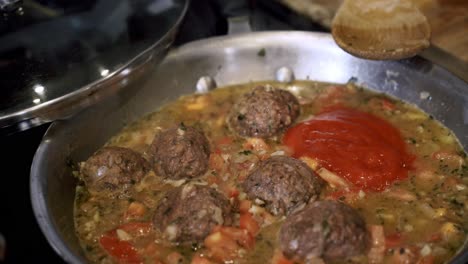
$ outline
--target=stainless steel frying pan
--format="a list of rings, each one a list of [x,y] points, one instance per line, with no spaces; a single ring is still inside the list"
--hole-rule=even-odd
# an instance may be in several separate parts
[[[307,79],[326,82],[345,83],[351,78],[357,78],[357,82],[373,89],[384,92],[415,104],[433,116],[455,132],[464,148],[468,150],[468,84],[442,68],[427,60],[420,57],[399,61],[372,61],[355,58],[338,48],[329,34],[287,31],[289,32],[266,32],[245,34],[207,39],[190,43],[172,51],[150,78],[142,86],[136,94],[114,96],[68,120],[55,122],[50,127],[36,153],[31,170],[31,195],[34,212],[43,232],[52,246],[66,262],[77,263],[85,261],[74,232],[73,221],[73,205],[75,180],[71,173],[70,163],[84,160],[127,124],[150,112],[154,111],[163,103],[188,93],[231,84],[262,80],[286,80],[293,75],[298,79]],[[468,250],[464,249],[451,263],[465,263],[468,259]]]

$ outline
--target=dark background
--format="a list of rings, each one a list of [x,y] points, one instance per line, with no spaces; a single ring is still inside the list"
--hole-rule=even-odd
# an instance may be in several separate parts
[[[0,130],[0,164],[1,168],[0,199],[0,232],[6,240],[6,246],[5,263],[59,263],[63,262],[49,245],[40,230],[34,218],[31,205],[29,191],[29,176],[30,168],[34,154],[49,124],[45,124],[28,130],[10,135],[2,135]],[[204,0],[193,0],[188,14],[174,45],[180,45],[189,41],[217,35],[225,35],[227,31],[226,17],[240,15],[250,15],[251,23],[254,30],[297,30],[324,31],[324,29],[305,18],[301,17],[272,0],[242,1]]]

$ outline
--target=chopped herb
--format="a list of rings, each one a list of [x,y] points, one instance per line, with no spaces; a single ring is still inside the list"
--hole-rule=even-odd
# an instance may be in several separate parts
[[[187,128],[185,124],[183,123],[185,122],[181,122],[179,127],[181,130],[186,131]]]
[[[200,247],[201,246],[197,243],[192,243],[191,248],[193,251],[197,251]]]
[[[265,48],[263,48],[259,50],[257,54],[257,56],[262,57],[264,57],[266,55],[266,51]]]
[[[440,164],[439,166],[439,170],[443,172],[446,172],[449,168],[450,167],[446,164]]]
[[[383,213],[385,210],[384,208],[378,208],[375,210],[377,214]]]
[[[77,167],[75,163],[70,156],[67,156],[66,159],[66,166],[73,170],[78,170],[76,169]]]
[[[458,201],[454,198],[453,197],[450,201],[451,204],[457,207],[463,207],[464,205],[465,204]]]
[[[168,215],[171,211],[172,213],[173,208],[172,210],[172,207],[168,207],[163,213],[163,215]]]
[[[464,171],[468,171],[468,166],[464,165],[463,164],[461,169]]]
[[[244,150],[244,151],[239,152],[239,154],[248,155],[252,154],[252,151],[248,150]]]
[[[380,216],[382,215],[378,215],[378,219],[380,224],[383,225],[385,224],[385,222],[383,218]]]
[[[348,81],[347,84],[356,84],[358,81],[357,77],[352,76]]]
[[[84,202],[85,198],[86,198],[85,195],[84,191],[81,186],[79,189],[77,187],[76,192],[76,201],[77,203],[81,203]]]
[[[322,222],[322,228],[325,239],[326,237],[327,239],[330,233],[330,228],[329,223],[325,220],[323,221]]]
[[[416,144],[416,140],[414,138],[410,138],[407,140],[409,140],[411,144]]]
[[[240,113],[237,117],[238,120],[241,121],[245,119],[245,115],[241,114]]]

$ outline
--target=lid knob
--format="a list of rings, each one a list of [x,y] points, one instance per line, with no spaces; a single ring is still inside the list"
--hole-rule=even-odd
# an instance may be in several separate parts
[[[0,0],[0,11],[3,12],[13,12],[20,8],[23,2],[22,0]]]

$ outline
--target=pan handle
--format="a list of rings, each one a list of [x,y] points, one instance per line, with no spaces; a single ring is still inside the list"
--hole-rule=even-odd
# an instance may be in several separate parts
[[[228,22],[228,33],[226,34],[230,35],[242,33],[247,33],[252,32],[252,29],[250,23],[250,17],[248,16],[237,16],[233,17],[229,17],[227,20]]]
[[[220,7],[222,15],[227,18],[228,30],[227,34],[229,35],[252,32],[252,28],[250,22],[250,15],[249,0],[215,0],[216,4]]]

